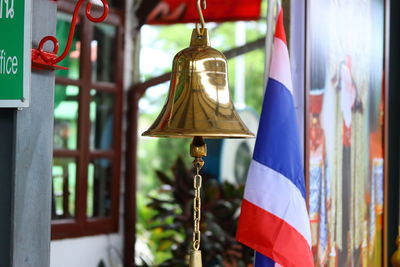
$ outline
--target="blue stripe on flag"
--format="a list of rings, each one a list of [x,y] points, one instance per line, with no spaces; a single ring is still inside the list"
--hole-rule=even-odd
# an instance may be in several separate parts
[[[293,182],[299,189],[305,199],[305,194],[304,177],[299,148],[300,148],[294,105],[293,97],[289,90],[281,83],[274,79],[269,78],[263,105],[253,158],[260,163],[280,173]]]
[[[255,262],[254,266],[257,267],[273,267],[275,266],[275,262],[269,258],[260,253],[256,252],[255,255]]]

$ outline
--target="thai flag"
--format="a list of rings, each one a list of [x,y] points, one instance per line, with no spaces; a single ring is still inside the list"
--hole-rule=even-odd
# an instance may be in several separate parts
[[[266,90],[254,152],[248,175],[242,204],[237,233],[237,240],[242,243],[256,250],[255,266],[314,267],[311,247],[311,238],[309,220],[306,205],[306,196],[297,125],[294,105],[292,84],[290,70],[290,64],[283,22],[282,10],[280,10],[277,23],[273,46],[270,74]]]

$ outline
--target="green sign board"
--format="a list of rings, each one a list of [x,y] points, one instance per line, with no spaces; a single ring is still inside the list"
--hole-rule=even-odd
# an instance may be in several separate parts
[[[0,107],[28,107],[30,98],[30,85],[31,63],[31,24],[30,9],[31,0],[0,0],[0,89]]]

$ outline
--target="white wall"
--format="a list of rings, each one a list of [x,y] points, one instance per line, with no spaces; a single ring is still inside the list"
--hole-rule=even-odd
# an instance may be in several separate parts
[[[122,267],[122,235],[116,234],[112,234],[110,235],[100,235],[88,237],[51,241],[51,246],[50,267],[97,267],[100,261],[102,259],[107,267]]]
[[[291,70],[294,92],[294,96],[296,108],[296,112],[300,139],[301,151],[304,151],[305,123],[304,111],[305,107],[305,67],[305,17],[305,2],[301,1],[291,0],[290,5],[291,5],[290,24],[290,50]],[[303,152],[301,157],[304,157]]]

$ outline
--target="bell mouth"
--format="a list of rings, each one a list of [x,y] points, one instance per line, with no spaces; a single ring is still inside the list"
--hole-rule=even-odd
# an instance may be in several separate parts
[[[206,139],[216,139],[229,138],[234,139],[253,138],[256,136],[249,131],[242,131],[238,132],[226,131],[221,130],[217,132],[215,131],[186,131],[188,130],[180,131],[165,131],[149,130],[142,133],[142,136],[157,137],[163,137],[170,138],[168,137],[179,138],[192,138],[198,136],[200,136]]]

